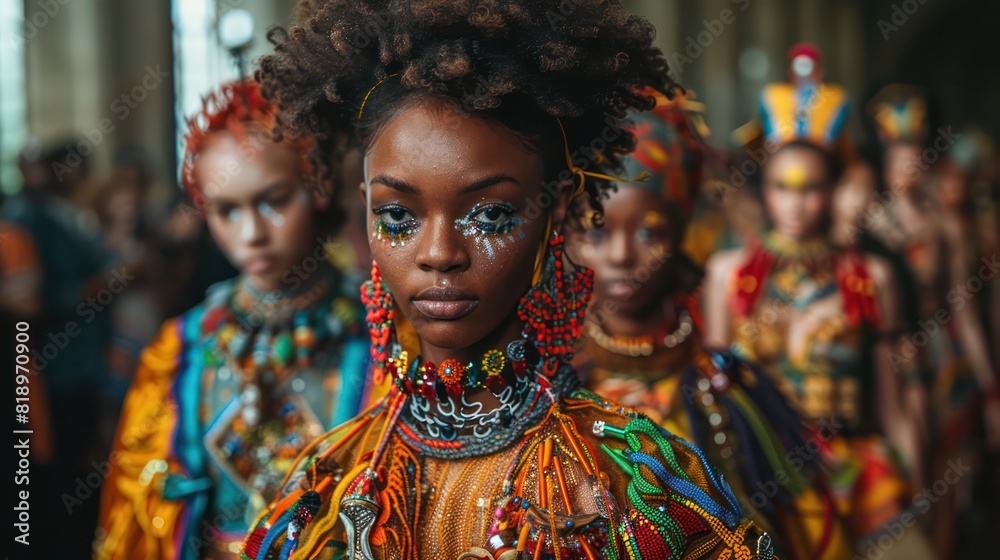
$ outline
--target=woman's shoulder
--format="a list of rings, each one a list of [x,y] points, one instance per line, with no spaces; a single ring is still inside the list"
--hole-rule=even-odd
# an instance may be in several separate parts
[[[731,249],[722,250],[712,254],[706,261],[704,268],[707,275],[715,275],[724,274],[735,269],[748,260],[753,253],[753,249],[740,247]]]
[[[637,558],[655,557],[668,551],[672,557],[710,557],[734,555],[746,558],[768,558],[772,551],[769,537],[743,517],[741,506],[726,481],[707,460],[700,449],[658,425],[641,413],[612,403],[586,390],[578,390],[563,399],[562,405],[566,415],[571,418],[599,469],[611,495],[621,509],[621,532],[630,547],[637,547]]]

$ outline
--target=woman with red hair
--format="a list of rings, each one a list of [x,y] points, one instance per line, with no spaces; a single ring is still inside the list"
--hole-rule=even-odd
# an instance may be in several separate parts
[[[369,348],[363,334],[355,280],[333,267],[327,260],[326,238],[342,223],[341,211],[333,204],[335,182],[322,160],[313,157],[312,141],[287,141],[273,133],[277,117],[254,83],[229,83],[207,98],[202,112],[190,121],[182,172],[183,185],[223,252],[241,272],[237,278],[214,285],[202,303],[166,323],[142,355],[120,419],[103,494],[97,550],[99,558],[235,558],[250,522],[274,495],[301,448],[324,431],[356,414],[368,388],[363,377]]]

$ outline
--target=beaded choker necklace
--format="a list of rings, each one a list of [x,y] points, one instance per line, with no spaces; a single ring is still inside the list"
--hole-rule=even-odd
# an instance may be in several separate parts
[[[506,354],[496,349],[487,350],[478,362],[461,362],[455,359],[447,359],[436,365],[419,357],[411,361],[407,352],[397,348],[386,364],[386,370],[400,390],[409,394],[418,394],[429,400],[460,396],[464,392],[472,392],[482,389],[488,389],[495,395],[499,395],[505,387],[511,385],[518,379],[526,377],[530,363],[537,361],[538,355],[534,347],[519,338],[508,345]]]
[[[693,331],[693,321],[688,311],[682,310],[678,315],[679,328],[659,339],[651,335],[631,336],[608,335],[600,326],[591,322],[586,323],[586,334],[596,344],[606,350],[615,354],[632,357],[647,357],[653,354],[657,346],[661,345],[667,348],[674,348],[684,342]]]
[[[410,361],[405,351],[397,351],[387,363],[387,372],[393,376],[397,390],[407,395],[406,413],[399,416],[398,431],[405,441],[428,456],[445,459],[457,459],[493,453],[510,445],[531,426],[537,424],[560,394],[572,390],[578,382],[571,367],[563,367],[550,379],[542,374],[537,350],[522,338],[509,344],[505,353],[492,349],[484,353],[478,362],[463,363],[453,359],[446,360],[437,365],[417,359]],[[489,390],[497,400],[497,405],[489,409],[480,402],[468,399],[469,394],[484,389]]]
[[[328,270],[303,289],[294,293],[260,293],[241,278],[233,289],[230,301],[207,312],[202,325],[203,332],[216,334],[216,350],[232,360],[241,370],[256,374],[275,373],[279,374],[294,366],[307,367],[311,364],[316,343],[329,335],[338,336],[344,329],[344,323],[351,321],[347,314],[358,314],[353,305],[331,300],[330,295],[334,275],[332,270]]]

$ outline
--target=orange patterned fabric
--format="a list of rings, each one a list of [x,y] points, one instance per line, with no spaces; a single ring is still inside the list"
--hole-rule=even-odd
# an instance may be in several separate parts
[[[643,521],[632,527],[629,521],[637,515],[636,499],[644,500],[673,519],[683,537],[679,558],[755,558],[761,532],[747,520],[730,527],[695,503],[660,485],[634,495],[633,478],[602,447],[621,447],[615,440],[599,437],[592,428],[596,423],[622,429],[635,415],[582,390],[553,403],[545,420],[513,445],[494,453],[463,459],[436,459],[415,453],[392,428],[386,431],[393,409],[391,398],[374,410],[331,432],[301,457],[282,494],[259,519],[245,546],[245,558],[286,558],[288,538],[280,523],[308,491],[319,492],[321,507],[301,534],[292,558],[340,558],[349,537],[340,513],[341,505],[358,487],[370,457],[380,443],[385,446],[373,484],[379,487],[379,513],[369,540],[375,557],[423,559],[493,558],[483,546],[489,546],[491,525],[499,523],[497,530],[520,536],[519,546],[537,557],[542,545],[532,539],[537,532],[557,527],[556,556],[563,558],[667,558],[650,552],[656,541],[645,539],[643,531],[659,530]],[[690,446],[672,438],[668,452],[693,483],[719,503],[726,500],[712,487],[710,469]],[[567,520],[583,521],[606,519],[609,526],[630,528],[639,538],[630,540],[622,533],[602,551],[565,529]],[[639,450],[663,461],[663,450],[644,438]],[[512,509],[508,495],[524,496],[526,506]]]

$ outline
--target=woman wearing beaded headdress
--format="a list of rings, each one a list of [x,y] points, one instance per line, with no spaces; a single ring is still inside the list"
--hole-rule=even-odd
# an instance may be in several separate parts
[[[227,83],[206,100],[204,111],[190,122],[182,173],[185,189],[208,223],[216,242],[242,273],[235,279],[212,286],[204,302],[166,323],[144,352],[124,405],[103,490],[97,558],[235,558],[250,523],[275,494],[282,479],[303,447],[323,432],[355,415],[369,387],[362,373],[369,356],[356,281],[329,265],[325,243],[342,218],[330,201],[331,184],[311,156],[312,141],[288,141],[274,136],[275,111],[261,96],[256,83]]]
[[[570,198],[584,195],[594,203],[635,139],[626,126],[627,111],[653,105],[643,88],[672,89],[663,54],[652,45],[654,28],[613,1],[576,4],[570,15],[558,1],[459,2],[446,0],[367,2],[336,0],[318,4],[262,64],[259,78],[284,111],[286,132],[337,141],[329,133],[354,125],[364,158],[363,195],[369,212],[373,279],[364,287],[377,376],[391,377],[395,388],[380,404],[317,441],[302,457],[282,492],[243,545],[246,558],[423,558],[430,559],[772,557],[770,539],[742,517],[736,498],[699,450],[637,414],[582,390],[569,363],[590,296],[592,275],[565,256],[563,238]]]
[[[794,452],[805,447],[807,431],[799,416],[765,374],[727,352],[707,352],[701,349],[697,287],[702,275],[683,250],[685,230],[701,180],[704,155],[709,151],[692,125],[683,100],[669,101],[661,96],[652,112],[635,114],[636,151],[624,160],[626,175],[649,174],[649,181],[622,182],[603,204],[604,227],[577,229],[571,239],[573,252],[596,273],[594,297],[577,354],[577,366],[586,387],[604,397],[637,408],[670,431],[698,444],[726,477],[745,510],[777,537],[787,558],[848,558],[851,550],[822,477],[819,457],[805,461]]]
[[[948,462],[974,446],[980,417],[983,421],[987,446],[1000,449],[1000,387],[980,313],[985,303],[983,288],[995,273],[973,225],[975,221],[953,210],[963,203],[966,178],[954,161],[963,157],[969,137],[941,127],[932,138],[928,102],[920,87],[894,83],[880,90],[868,104],[868,113],[882,149],[882,168],[879,212],[871,212],[871,233],[907,262],[917,284],[917,304],[902,329],[903,346],[890,358],[897,367],[909,373],[910,392],[923,398],[910,398],[932,420],[928,445],[932,475],[936,480],[950,467]],[[937,507],[938,518],[934,524],[935,540],[943,554],[949,554],[954,540],[956,497],[962,493],[954,492]]]
[[[758,245],[714,255],[708,263],[704,291],[705,343],[711,347],[728,347],[739,356],[762,365],[816,430],[812,448],[828,462],[838,507],[864,554],[885,528],[902,514],[908,492],[881,434],[902,452],[912,468],[917,468],[918,435],[915,423],[905,415],[899,392],[899,375],[887,361],[898,321],[891,267],[880,259],[835,246],[830,239],[830,211],[833,188],[846,157],[834,148],[848,107],[847,97],[838,87],[812,85],[805,95],[789,95],[788,87],[767,87],[760,103],[766,155],[761,171],[762,195],[771,226]],[[904,531],[892,554],[912,555],[926,548],[915,528]]]
[[[919,371],[922,359],[933,376],[932,385],[952,388],[964,370],[969,371],[982,396],[983,414],[988,442],[993,447],[1000,447],[1000,387],[980,319],[977,315],[977,294],[984,279],[982,256],[976,249],[978,240],[974,233],[967,230],[960,218],[944,208],[953,178],[961,181],[946,152],[959,149],[950,130],[941,129],[937,137],[931,138],[927,101],[919,87],[893,84],[879,91],[867,106],[877,136],[883,147],[882,173],[883,199],[890,201],[872,224],[873,234],[890,248],[904,254],[917,280],[919,294],[918,325],[906,325],[905,351],[893,357],[900,367],[910,371]],[[928,180],[932,174],[939,179],[939,193],[932,192]],[[927,324],[941,325],[940,331],[928,332]]]

